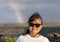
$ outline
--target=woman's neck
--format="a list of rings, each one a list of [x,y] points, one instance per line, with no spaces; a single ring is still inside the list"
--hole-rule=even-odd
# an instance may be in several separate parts
[[[34,34],[30,34],[30,36],[36,38],[40,36],[39,34],[35,34],[34,36]]]

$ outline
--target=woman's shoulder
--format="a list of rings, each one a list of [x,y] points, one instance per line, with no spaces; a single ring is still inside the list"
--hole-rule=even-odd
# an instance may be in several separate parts
[[[27,35],[27,34],[25,35],[21,35],[17,38],[24,39]]]
[[[43,39],[44,41],[48,41],[50,40],[46,37],[41,35],[41,39]]]
[[[26,35],[21,35],[17,37],[16,42],[19,42],[23,41]]]

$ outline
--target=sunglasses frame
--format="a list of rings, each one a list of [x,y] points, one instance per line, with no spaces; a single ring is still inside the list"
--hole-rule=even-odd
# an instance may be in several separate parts
[[[35,27],[34,26],[37,28],[41,26],[43,24],[35,23],[37,24],[29,23],[29,26]]]

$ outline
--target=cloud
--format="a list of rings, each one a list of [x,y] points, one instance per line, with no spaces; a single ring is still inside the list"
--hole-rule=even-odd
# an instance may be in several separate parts
[[[29,17],[29,15],[26,14],[30,14],[38,10],[38,12],[40,12],[43,18],[44,18],[44,22],[46,18],[46,21],[58,21],[59,20],[60,21],[60,15],[59,15],[60,14],[60,0],[0,0],[0,8],[1,10],[4,10],[3,12],[3,15],[5,13],[5,15],[3,17],[7,17],[5,19],[7,18],[9,19],[10,18],[10,20],[14,21],[12,19],[15,18],[16,16],[12,17],[12,19],[11,18],[12,15],[17,14],[15,12],[17,12],[18,14],[22,14],[22,11],[24,13],[23,15],[26,17]],[[6,11],[9,12],[9,13],[6,13]],[[14,11],[14,13],[10,11]],[[10,8],[8,9],[8,7]],[[3,9],[1,9],[2,7]],[[9,14],[9,15],[6,14]],[[6,7],[4,8],[4,7]],[[7,8],[5,9],[5,8]],[[9,16],[9,15],[11,15]],[[7,10],[6,9],[7,9]],[[6,11],[5,11],[6,10]],[[1,12],[1,11],[0,11]],[[9,13],[10,13],[10,14]],[[12,14],[13,13],[13,14]],[[0,14],[1,15],[1,14]],[[26,16],[27,15],[27,16]],[[3,18],[2,18],[3,19]],[[56,19],[56,20],[55,20]]]
[[[36,1],[36,0],[33,1],[33,0],[1,0],[0,2],[2,3],[0,3],[0,7],[3,7],[6,6],[10,4],[11,7],[14,4],[14,5],[17,5],[20,9],[23,9],[23,10],[28,8],[31,8],[31,9],[41,8],[41,5],[36,3],[36,2],[39,2],[39,0]],[[33,3],[31,4],[31,3]],[[21,3],[20,3],[21,2]],[[36,3],[36,4],[35,3]],[[15,7],[16,7],[16,6]]]

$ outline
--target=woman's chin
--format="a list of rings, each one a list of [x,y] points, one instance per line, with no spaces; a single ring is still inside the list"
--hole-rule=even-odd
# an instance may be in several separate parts
[[[33,35],[34,35],[38,34],[35,32],[30,33]]]

